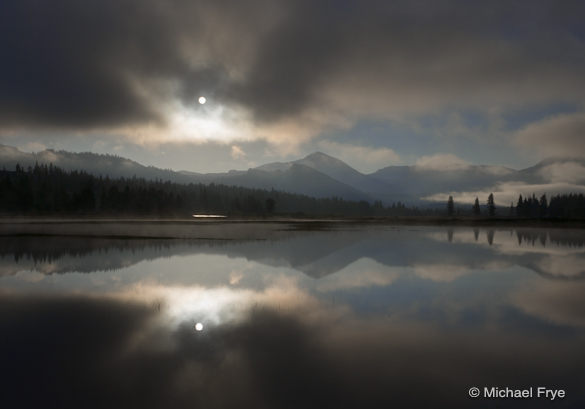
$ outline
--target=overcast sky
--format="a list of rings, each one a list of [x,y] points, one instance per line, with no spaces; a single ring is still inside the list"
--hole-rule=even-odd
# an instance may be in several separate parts
[[[467,163],[498,164],[521,168],[549,156],[585,157],[585,1],[474,1],[220,0],[3,0],[0,4],[0,142],[31,152],[49,148],[116,154],[157,166],[197,171],[217,171],[246,168],[277,160],[292,160],[318,150],[340,158],[366,173],[392,164],[412,164],[442,154]],[[197,103],[200,96],[208,98],[204,105]]]

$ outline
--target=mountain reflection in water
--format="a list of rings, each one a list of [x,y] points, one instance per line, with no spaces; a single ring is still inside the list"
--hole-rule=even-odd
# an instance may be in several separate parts
[[[579,230],[497,229],[380,226],[303,232],[293,229],[268,240],[141,239],[14,236],[0,237],[0,344],[2,351],[2,384],[0,407],[142,407],[271,408],[376,407],[585,407],[585,358],[585,232]],[[467,390],[473,386],[565,388],[566,396],[562,401],[469,399]]]

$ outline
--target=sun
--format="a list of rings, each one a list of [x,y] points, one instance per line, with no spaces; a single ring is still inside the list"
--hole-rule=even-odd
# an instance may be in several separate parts
[[[203,105],[204,104],[205,104],[207,100],[206,99],[204,96],[200,96],[198,99],[199,104]]]

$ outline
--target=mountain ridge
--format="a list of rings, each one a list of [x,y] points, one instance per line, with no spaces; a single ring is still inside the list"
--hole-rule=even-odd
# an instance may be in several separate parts
[[[337,197],[347,200],[381,201],[388,204],[399,201],[412,204],[422,203],[421,198],[446,192],[480,191],[502,183],[519,183],[542,184],[558,179],[560,170],[569,168],[574,174],[571,180],[585,184],[585,180],[580,181],[578,174],[582,168],[585,176],[585,159],[545,159],[530,167],[518,170],[501,166],[477,165],[467,165],[456,168],[437,169],[413,165],[388,166],[368,174],[360,172],[341,160],[321,152],[315,152],[297,160],[286,162],[273,162],[245,170],[231,170],[227,172],[203,173],[165,169],[143,165],[138,162],[117,155],[86,152],[78,153],[49,149],[35,153],[26,153],[14,147],[0,144],[0,166],[13,169],[17,163],[24,167],[51,163],[66,170],[83,170],[97,176],[155,179],[167,180],[179,183],[211,183],[262,189],[273,189],[291,193],[297,193],[319,198],[328,197]]]

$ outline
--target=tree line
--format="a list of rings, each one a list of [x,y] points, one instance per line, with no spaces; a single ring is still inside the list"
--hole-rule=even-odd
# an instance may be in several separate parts
[[[545,193],[538,199],[534,194],[530,197],[525,197],[519,196],[514,212],[517,217],[528,218],[554,218],[577,219],[585,218],[585,195],[572,193],[553,196],[548,201]]]
[[[114,178],[95,176],[82,171],[65,171],[53,165],[37,165],[25,169],[18,164],[14,170],[0,170],[0,213],[6,215],[58,215],[111,216],[190,217],[193,213],[220,214],[230,216],[291,215],[346,216],[352,217],[365,216],[415,216],[423,214],[418,208],[411,208],[400,202],[386,206],[380,201],[370,203],[366,201],[349,201],[338,198],[318,198],[272,190],[254,189],[214,184],[182,184],[159,180],[148,180],[141,178]]]
[[[0,214],[13,216],[58,215],[109,216],[118,217],[131,216],[154,217],[189,217],[195,213],[220,214],[228,216],[264,216],[268,215],[372,217],[394,217],[439,216],[444,215],[439,209],[410,207],[399,201],[386,206],[380,201],[350,201],[335,197],[329,198],[317,198],[274,190],[254,189],[216,184],[185,184],[139,178],[115,178],[96,176],[83,171],[65,171],[53,165],[37,165],[25,168],[17,164],[14,170],[0,169]],[[496,209],[494,195],[490,194],[482,207],[477,197],[470,208],[456,208],[452,195],[448,198],[447,211],[448,216],[461,215],[513,217],[524,218],[550,218],[585,219],[585,199],[583,194],[564,194],[553,196],[548,200],[545,194],[539,198],[520,196],[516,205],[512,203],[508,213],[502,208]]]
[[[549,201],[545,193],[538,199],[534,194],[530,197],[523,197],[520,193],[516,206],[512,202],[507,212],[502,212],[503,208],[497,211],[501,213],[497,216],[508,217],[542,219],[548,218],[561,219],[581,219],[585,218],[585,198],[584,194],[569,193],[567,194],[559,194],[552,196]],[[473,205],[468,210],[464,210],[463,214],[470,214],[476,217],[484,215],[491,217],[496,216],[496,207],[493,192],[488,196],[483,212],[478,198],[476,197]],[[452,216],[456,215],[455,203],[453,197],[449,196],[447,202],[447,215]]]

